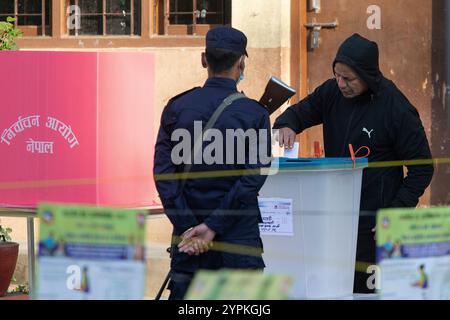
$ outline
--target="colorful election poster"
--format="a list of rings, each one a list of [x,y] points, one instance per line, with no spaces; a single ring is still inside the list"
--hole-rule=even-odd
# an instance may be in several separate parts
[[[376,234],[377,242],[377,259],[380,270],[381,280],[379,284],[379,292],[382,299],[408,299],[418,300],[439,299],[446,300],[450,299],[450,207],[445,208],[409,209],[390,209],[382,210],[378,213]]]
[[[40,205],[38,211],[40,222],[39,247],[37,270],[37,287],[34,298],[41,299],[73,299],[82,300],[125,299],[134,300],[143,299],[145,284],[145,263],[144,259],[145,231],[145,212],[137,210],[74,206]]]
[[[267,274],[259,271],[247,270],[226,270],[216,271],[202,270],[197,272],[187,293],[185,299],[188,300],[285,300],[289,299],[294,281],[291,277],[283,275]]]

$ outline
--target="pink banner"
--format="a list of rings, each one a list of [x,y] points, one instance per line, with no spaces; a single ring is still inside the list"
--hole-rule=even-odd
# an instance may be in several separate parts
[[[153,133],[154,73],[154,57],[151,53],[93,52],[37,52],[18,51],[14,52],[0,52],[0,69],[2,73],[2,86],[0,128],[0,206],[15,206],[34,207],[40,202],[57,202],[91,204],[104,206],[127,207],[151,206],[157,204],[157,195],[152,178],[153,157],[155,138]]]

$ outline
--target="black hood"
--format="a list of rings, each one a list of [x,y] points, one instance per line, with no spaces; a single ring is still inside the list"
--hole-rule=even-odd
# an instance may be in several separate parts
[[[365,81],[369,88],[373,93],[377,93],[379,85],[382,75],[379,69],[379,52],[377,43],[369,40],[357,34],[354,34],[345,40],[340,47],[337,53],[336,59],[333,63],[333,74],[335,64],[339,62],[349,66]]]

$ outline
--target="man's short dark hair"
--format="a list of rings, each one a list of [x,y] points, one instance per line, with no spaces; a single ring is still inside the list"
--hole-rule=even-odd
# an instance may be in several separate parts
[[[208,66],[213,73],[221,73],[230,70],[234,65],[238,61],[242,55],[238,53],[232,51],[221,49],[216,49],[206,48],[206,58]]]

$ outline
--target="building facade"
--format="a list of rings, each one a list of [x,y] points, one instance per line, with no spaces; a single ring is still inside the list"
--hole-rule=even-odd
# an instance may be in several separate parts
[[[445,0],[397,0],[324,0],[320,1],[296,0],[0,0],[0,21],[8,16],[15,17],[17,27],[24,32],[24,37],[17,42],[21,50],[104,50],[108,51],[135,50],[153,52],[156,64],[154,97],[155,112],[153,127],[156,136],[163,107],[171,97],[192,87],[202,85],[207,76],[206,70],[201,67],[200,56],[204,49],[204,36],[209,29],[219,25],[230,25],[244,31],[249,39],[246,79],[239,87],[250,97],[259,98],[270,76],[276,76],[295,87],[298,93],[291,102],[297,101],[333,75],[331,65],[339,43],[355,32],[377,41],[380,49],[380,66],[384,75],[394,81],[420,113],[435,158],[441,159],[441,164],[437,165],[432,185],[421,199],[420,205],[444,205],[450,203],[450,126],[448,55],[450,51],[448,6]],[[323,145],[321,126],[300,135],[300,155],[304,157],[313,156],[316,151],[313,146]],[[151,220],[155,232],[150,241],[164,246],[172,229],[166,220]],[[163,277],[168,260],[161,258],[158,274]],[[150,286],[155,290],[161,279],[157,277]],[[280,114],[286,106],[274,115]]]

